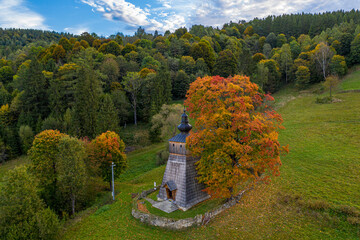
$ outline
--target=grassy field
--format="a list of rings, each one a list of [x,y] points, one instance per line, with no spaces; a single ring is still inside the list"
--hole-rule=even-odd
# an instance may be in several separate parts
[[[160,183],[166,166],[156,167],[155,158],[157,152],[167,147],[167,144],[157,144],[128,154],[129,168],[116,182],[117,200],[112,204],[99,207],[95,206],[78,214],[75,218],[67,222],[60,239],[360,239],[360,233],[360,93],[352,92],[335,94],[335,98],[341,100],[331,104],[315,104],[316,96],[309,91],[300,93],[289,87],[275,94],[277,111],[283,115],[285,129],[280,132],[280,143],[289,145],[290,153],[282,157],[281,175],[268,184],[260,184],[243,196],[240,203],[211,220],[208,225],[183,231],[171,231],[142,224],[131,216],[131,194],[151,188],[154,181]],[[344,79],[341,86],[352,86],[351,89],[360,89],[360,73],[355,71]],[[206,204],[193,210],[201,212]],[[179,213],[172,216],[181,215],[185,217],[190,213]],[[4,165],[0,167],[0,178],[3,171]]]
[[[340,89],[345,90],[356,90],[360,89],[360,66],[356,66],[358,67],[354,67],[350,70],[351,72],[351,74],[350,74],[345,77],[340,85]]]

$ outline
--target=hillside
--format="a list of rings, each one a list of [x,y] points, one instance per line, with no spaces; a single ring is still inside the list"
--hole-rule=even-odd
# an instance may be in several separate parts
[[[281,144],[290,144],[290,153],[282,158],[281,176],[274,179],[270,185],[261,184],[245,195],[239,204],[225,212],[205,226],[181,232],[168,231],[144,225],[133,218],[130,213],[131,193],[150,188],[154,181],[160,182],[165,167],[159,167],[145,173],[125,174],[127,178],[117,182],[116,188],[119,193],[114,204],[105,206],[97,210],[87,211],[79,214],[67,227],[64,239],[112,239],[116,238],[133,239],[203,239],[311,239],[358,239],[360,235],[358,227],[350,224],[352,217],[360,212],[360,179],[358,173],[360,169],[359,148],[360,131],[359,126],[360,120],[360,93],[339,93],[334,96],[342,101],[331,104],[315,104],[316,95],[308,91],[299,94],[278,110],[283,116],[285,129],[280,134]],[[145,149],[129,155],[130,163],[140,163],[145,156],[150,160],[156,151]],[[275,95],[275,99],[287,99],[293,92],[289,89]],[[343,85],[352,80],[360,72],[355,72],[344,79]],[[360,82],[358,77],[356,82]]]
[[[1,35],[0,44],[0,58],[7,58],[10,54],[15,52],[21,49],[25,46],[33,44],[34,46],[39,45],[47,45],[53,42],[57,42],[63,37],[69,38],[73,36],[72,34],[64,33],[59,33],[51,31],[46,31],[31,29],[6,29],[0,28],[0,37]]]

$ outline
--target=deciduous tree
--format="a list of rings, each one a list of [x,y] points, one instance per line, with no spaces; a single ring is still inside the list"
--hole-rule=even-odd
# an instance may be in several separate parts
[[[138,97],[141,87],[144,82],[144,78],[140,78],[140,74],[136,72],[128,72],[126,76],[125,76],[123,80],[124,90],[128,92],[131,96],[131,104],[133,108],[134,114],[134,124],[137,125],[137,109]]]
[[[282,122],[281,116],[269,107],[267,102],[274,99],[269,95],[263,95],[258,92],[258,86],[250,81],[248,77],[237,75],[229,78],[215,77],[209,77],[199,78],[191,84],[185,104],[190,112],[190,117],[195,119],[194,130],[187,139],[187,146],[194,156],[199,157],[197,164],[198,180],[207,186],[206,191],[214,196],[229,197],[240,191],[240,184],[250,181],[268,180],[270,175],[279,175],[280,159],[280,152],[288,150],[281,146],[278,140],[278,130]]]
[[[36,177],[39,181],[39,185],[42,190],[42,195],[47,205],[54,209],[58,209],[57,204],[57,200],[56,196],[57,188],[56,182],[57,174],[57,164],[56,157],[58,153],[58,149],[57,146],[61,138],[65,136],[65,135],[56,130],[46,130],[36,135],[31,148],[29,151],[29,155],[32,163],[34,173]]]
[[[67,136],[65,136],[60,139],[57,147],[58,149],[58,153],[56,157],[57,165],[57,184],[64,198],[69,202],[71,206],[71,210],[72,214],[75,214],[76,201],[79,195],[83,192],[86,182],[87,177],[86,172],[85,162],[84,161],[86,157],[85,147],[82,142],[75,138]]]
[[[332,97],[332,91],[338,86],[339,82],[339,78],[336,76],[331,76],[327,77],[324,83],[323,83],[325,87],[329,89],[329,95],[331,99]]]
[[[303,89],[304,88],[309,84],[310,80],[310,72],[308,68],[309,67],[303,66],[299,66],[297,69],[296,74],[295,72],[296,78],[296,85],[299,89]]]
[[[320,67],[324,79],[326,79],[328,68],[330,61],[334,54],[333,50],[326,44],[328,43],[321,42],[321,43],[317,45],[314,51],[314,53],[313,55],[316,61]]]
[[[60,228],[60,223],[55,213],[50,210],[50,208],[46,208],[44,203],[39,196],[38,182],[36,179],[25,166],[21,166],[9,171],[4,178],[2,184],[0,184],[0,239],[41,239],[48,240],[55,239]]]
[[[127,159],[125,153],[125,144],[115,132],[107,131],[94,139],[89,145],[89,164],[93,171],[99,174],[105,181],[109,182],[111,188],[111,166],[112,161],[117,166],[114,169],[114,176],[117,177],[120,175],[127,166]]]

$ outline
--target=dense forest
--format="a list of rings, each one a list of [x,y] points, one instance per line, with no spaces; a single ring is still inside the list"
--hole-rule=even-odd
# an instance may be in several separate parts
[[[1,29],[0,92],[0,132],[1,162],[26,153],[30,146],[34,135],[46,129],[57,129],[72,136],[92,139],[107,130],[117,131],[127,123],[151,122],[151,118],[160,111],[162,105],[177,99],[183,99],[190,84],[198,77],[209,75],[219,75],[225,77],[236,74],[247,75],[265,91],[273,93],[286,84],[293,83],[300,89],[305,88],[310,84],[323,81],[328,75],[341,76],[346,75],[347,68],[360,62],[360,12],[353,10],[349,12],[340,11],[317,14],[298,14],[275,16],[244,22],[225,24],[222,29],[195,25],[189,29],[181,28],[173,32],[166,31],[162,36],[156,30],[154,34],[146,33],[142,27],[132,36],[125,36],[120,33],[107,38],[84,32],[80,36],[36,30]],[[151,140],[157,140],[160,131],[156,128],[151,134]]]

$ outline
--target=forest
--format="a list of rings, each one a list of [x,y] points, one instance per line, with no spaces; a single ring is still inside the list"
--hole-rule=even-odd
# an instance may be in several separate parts
[[[35,159],[41,154],[41,147],[36,153],[35,143],[41,144],[41,136],[47,141],[56,141],[64,155],[67,144],[77,146],[78,142],[73,139],[78,138],[96,148],[101,141],[106,142],[111,137],[116,139],[122,153],[117,152],[124,169],[126,157],[122,155],[125,145],[117,136],[128,125],[146,124],[151,133],[143,136],[150,142],[159,142],[163,136],[159,122],[152,121],[153,117],[163,109],[163,105],[184,99],[191,83],[199,77],[217,75],[224,77],[237,74],[249,76],[251,81],[259,85],[261,91],[265,93],[275,93],[288,84],[293,84],[300,90],[305,89],[312,84],[344,76],[350,67],[360,63],[360,10],[353,10],[349,12],[340,11],[317,14],[296,14],[268,17],[247,22],[228,23],[219,28],[195,25],[190,28],[179,28],[173,32],[167,31],[162,35],[157,32],[147,33],[141,26],[131,37],[120,33],[105,37],[85,32],[78,36],[70,34],[36,30],[10,29],[0,29],[1,38],[0,43],[0,163],[28,153]],[[48,190],[48,194],[43,195],[46,205],[56,210],[56,214],[61,217],[75,212],[75,203],[70,207],[61,196],[51,196],[51,192],[56,189],[44,183]],[[94,194],[90,189],[79,200],[82,208],[86,207],[85,197]],[[76,152],[81,160],[85,158],[84,147],[79,144]],[[108,182],[109,176],[103,174],[103,179]],[[99,153],[87,153],[89,157]],[[33,139],[39,133],[44,134],[37,138]],[[58,183],[65,180],[57,179]]]
[[[120,33],[106,38],[84,32],[81,36],[36,30],[2,29],[0,71],[1,88],[0,93],[0,142],[2,150],[2,161],[24,154],[28,148],[29,137],[47,129],[56,129],[73,136],[93,138],[107,130],[118,131],[124,124],[141,122],[149,123],[154,115],[159,112],[162,105],[177,99],[183,99],[190,84],[198,77],[209,75],[219,75],[225,77],[236,74],[247,75],[266,92],[274,93],[287,83],[295,83],[300,90],[313,83],[324,81],[328,75],[344,76],[348,68],[360,62],[360,14],[358,10],[347,12],[341,11],[318,14],[298,14],[275,16],[245,22],[225,24],[222,29],[195,25],[189,29],[181,28],[172,33],[168,31],[163,35],[147,33],[140,27],[133,36],[125,36]],[[157,139],[155,131],[152,135],[153,140]]]

